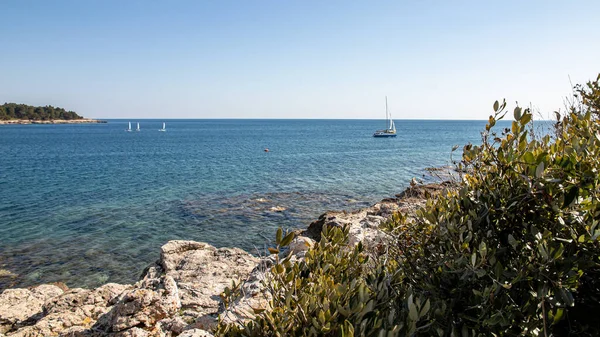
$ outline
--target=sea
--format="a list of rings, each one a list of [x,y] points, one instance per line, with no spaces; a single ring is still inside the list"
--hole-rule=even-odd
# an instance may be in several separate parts
[[[426,168],[446,166],[460,157],[460,150],[465,143],[479,144],[486,121],[416,120],[396,120],[398,136],[394,138],[373,138],[373,132],[386,126],[382,120],[208,120],[132,120],[133,132],[126,131],[129,120],[110,120],[105,124],[43,125],[0,125],[0,289],[63,281],[70,287],[95,287],[107,282],[130,283],[137,280],[145,267],[159,258],[160,247],[171,239],[204,241],[218,247],[238,247],[258,255],[273,242],[277,227],[287,230],[305,228],[327,210],[353,210],[365,207],[403,191],[413,178],[433,181]],[[453,145],[460,145],[458,152],[451,153]],[[167,132],[158,132],[164,121]],[[138,121],[141,131],[134,131]]]

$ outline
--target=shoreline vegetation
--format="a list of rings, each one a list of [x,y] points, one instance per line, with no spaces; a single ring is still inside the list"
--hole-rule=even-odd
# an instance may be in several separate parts
[[[557,113],[553,133],[535,136],[531,110],[516,106],[510,128],[493,128],[508,112],[505,102],[496,101],[479,145],[466,144],[456,165],[457,179],[451,182],[423,185],[414,179],[406,191],[362,210],[326,212],[304,230],[286,232],[278,228],[273,245],[259,258],[237,248],[217,248],[201,242],[175,240],[162,245],[159,261],[146,268],[134,285],[107,284],[95,289],[70,289],[64,284],[47,284],[25,289],[6,289],[0,296],[0,336],[164,336],[168,337],[247,336],[572,336],[599,336],[600,328],[600,216],[600,73],[595,81],[574,87],[574,96],[567,111]]]
[[[67,120],[58,119],[54,120],[0,120],[0,125],[19,125],[40,124],[79,124],[102,123],[108,123],[104,120],[100,120],[84,118],[83,119]]]
[[[87,118],[82,117],[73,111],[68,111],[59,107],[54,107],[49,105],[45,106],[32,106],[24,104],[9,103],[0,104],[0,125],[15,124],[70,124],[93,123],[106,123],[106,121]]]

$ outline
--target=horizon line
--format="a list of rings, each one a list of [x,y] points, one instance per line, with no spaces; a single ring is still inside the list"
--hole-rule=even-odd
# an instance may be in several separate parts
[[[387,119],[351,118],[233,118],[231,117],[215,118],[142,118],[130,117],[132,118],[106,118],[90,117],[90,119],[101,120],[121,120],[125,121],[138,120],[326,120],[369,121],[383,121]],[[483,121],[487,122],[489,119],[447,119],[425,118],[404,118],[400,119],[394,119],[394,121]],[[549,119],[532,119],[535,121],[549,121],[553,122],[555,120]],[[502,119],[496,121],[514,121],[514,119]]]

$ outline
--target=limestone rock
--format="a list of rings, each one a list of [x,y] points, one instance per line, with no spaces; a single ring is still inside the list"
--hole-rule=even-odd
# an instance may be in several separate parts
[[[217,312],[221,301],[219,295],[226,287],[230,287],[233,281],[238,282],[246,278],[258,263],[259,259],[242,250],[235,248],[222,248],[218,249],[210,245],[189,241],[171,241],[161,248],[161,257],[160,264],[164,271],[165,275],[172,277],[177,284],[182,308],[194,311],[200,314],[208,314]]]
[[[61,295],[52,299],[45,303],[43,307],[45,314],[60,313],[60,312],[71,311],[78,307],[83,309],[85,314],[89,316],[95,316],[92,311],[85,311],[85,309],[88,309],[92,307],[106,307],[114,304],[118,295],[132,286],[113,283],[109,283],[93,290],[78,288],[70,289]]]
[[[232,281],[238,282],[245,279],[258,262],[257,258],[237,248],[216,248],[205,243],[190,241],[170,241],[161,248],[161,259],[154,265],[147,268],[141,280],[130,290],[120,295],[117,302],[108,313],[99,318],[94,328],[98,331],[113,332],[124,332],[133,328],[143,328],[150,331],[163,331],[164,335],[176,334],[187,328],[198,328],[209,329],[216,325],[219,309],[221,305],[220,295],[226,287],[231,286]]]
[[[289,246],[289,249],[292,254],[297,255],[302,255],[310,248],[315,244],[314,240],[308,237],[302,236],[296,236],[292,241]]]
[[[148,337],[152,335],[147,331],[137,327],[134,327],[134,328],[121,332],[114,334],[114,337]]]
[[[47,300],[43,307],[40,319],[35,324],[24,327],[9,335],[10,337],[41,336],[61,335],[68,336],[103,336],[100,334],[85,330],[92,327],[98,317],[107,312],[118,295],[131,286],[109,283],[94,290],[90,290],[78,288],[70,289],[60,295]]]
[[[255,317],[254,310],[255,308],[265,309],[269,308],[269,302],[272,297],[270,292],[264,287],[264,283],[269,276],[269,269],[275,262],[274,255],[269,255],[261,260],[241,286],[241,291],[242,295],[231,303],[227,309],[222,312],[219,316],[224,323],[232,324],[233,323],[240,323]]]
[[[184,332],[178,336],[180,337],[213,337],[213,334],[207,331],[200,329],[190,329],[192,330],[188,330],[182,331]]]
[[[26,324],[35,323],[42,315],[42,309],[45,302],[49,299],[63,293],[63,290],[56,286],[52,285],[42,285],[28,289],[8,289],[0,294],[0,333],[5,333]]]
[[[383,245],[387,243],[388,235],[379,229],[379,226],[390,218],[396,212],[400,212],[408,216],[414,216],[416,210],[424,206],[427,200],[436,196],[442,193],[447,189],[452,188],[452,184],[448,182],[437,184],[420,185],[415,183],[394,198],[388,198],[370,207],[351,212],[339,211],[330,211],[323,214],[305,230],[299,232],[300,235],[308,237],[319,242],[323,226],[338,227],[349,226],[349,244],[354,245],[361,241],[367,249],[378,249]]]
[[[99,318],[94,328],[101,331],[110,332],[120,332],[132,328],[141,326],[152,329],[157,322],[167,317],[174,315],[180,307],[180,302],[177,296],[177,288],[172,278],[166,276],[152,287],[146,287],[142,284],[138,284],[132,289],[123,293],[119,297],[119,301],[112,307],[110,311]]]

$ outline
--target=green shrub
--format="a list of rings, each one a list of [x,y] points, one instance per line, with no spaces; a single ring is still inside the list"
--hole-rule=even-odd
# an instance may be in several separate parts
[[[334,336],[375,335],[371,332],[395,325],[395,316],[388,317],[388,312],[393,309],[395,294],[391,293],[393,289],[392,284],[398,284],[399,274],[390,274],[383,263],[373,263],[364,251],[363,245],[359,244],[352,248],[347,247],[348,235],[348,228],[330,228],[324,227],[320,242],[307,252],[303,260],[292,262],[289,257],[276,262],[272,268],[267,287],[274,296],[271,302],[272,310],[257,310],[257,319],[242,326],[232,325],[219,327],[218,334],[236,336],[315,336],[330,335]],[[279,253],[277,248],[271,253]]]
[[[531,111],[516,107],[511,128],[495,132],[494,124],[506,114],[505,103],[496,102],[480,146],[466,145],[456,171],[460,173],[459,187],[431,201],[410,221],[399,213],[381,227],[393,235],[384,254],[364,251],[362,245],[347,247],[347,229],[324,229],[321,241],[309,251],[303,261],[277,260],[267,284],[273,295],[271,310],[259,311],[256,319],[241,325],[219,325],[216,335],[249,336],[387,336],[434,335],[443,336],[600,335],[600,321],[596,317],[600,307],[600,186],[600,97],[599,76],[596,81],[576,88],[576,101],[563,118],[559,114],[553,135],[533,137],[531,133],[533,123]],[[284,241],[278,231],[277,243]]]

